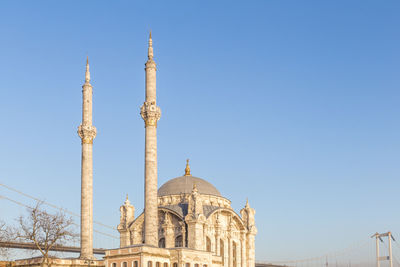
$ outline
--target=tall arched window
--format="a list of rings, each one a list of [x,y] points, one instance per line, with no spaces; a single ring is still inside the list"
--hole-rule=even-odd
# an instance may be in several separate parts
[[[181,247],[183,246],[183,242],[182,235],[180,235],[176,237],[175,240],[175,247]]]
[[[208,237],[206,237],[206,250],[207,252],[211,252],[211,239]]]
[[[134,261],[133,267],[138,267],[138,261]]]
[[[233,252],[232,250],[233,263],[233,267],[237,267],[237,246],[235,242],[233,242],[232,247]]]
[[[161,238],[160,240],[159,238],[159,248],[165,248],[165,238]]]
[[[225,257],[224,252],[224,242],[221,238],[220,240],[220,255],[222,258],[222,265],[224,265],[224,257],[225,259],[224,255]]]
[[[148,267],[152,267],[152,261],[148,261]]]
[[[173,267],[178,267],[178,263],[174,262],[176,263],[173,263]]]

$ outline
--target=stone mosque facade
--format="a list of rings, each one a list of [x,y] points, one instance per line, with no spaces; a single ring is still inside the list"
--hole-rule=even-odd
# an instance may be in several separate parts
[[[257,231],[255,224],[255,211],[246,200],[245,208],[240,210],[240,215],[232,209],[230,200],[226,198],[210,183],[203,179],[192,176],[188,160],[185,168],[184,175],[168,181],[159,188],[157,186],[157,138],[156,134],[157,122],[161,116],[160,108],[156,104],[156,65],[153,58],[152,38],[150,33],[148,53],[148,59],[145,65],[146,77],[146,100],[141,109],[141,115],[145,124],[145,204],[144,211],[135,218],[135,208],[129,201],[127,196],[125,203],[120,207],[120,222],[117,228],[120,234],[120,248],[106,251],[105,262],[105,267],[255,267],[255,238]]]
[[[230,201],[221,195],[219,191],[211,184],[205,180],[192,176],[188,164],[184,176],[178,177],[167,182],[158,189],[158,247],[168,255],[164,258],[155,257],[152,261],[151,256],[145,260],[155,262],[150,264],[144,262],[145,267],[162,267],[171,265],[171,267],[204,267],[208,266],[223,267],[253,267],[255,263],[255,252],[254,239],[257,231],[255,227],[254,215],[255,211],[248,204],[241,210],[239,215],[232,209]],[[134,208],[127,198],[124,205],[120,207],[121,216],[118,228],[120,235],[120,247],[128,251],[133,250],[145,243],[144,234],[144,212],[137,217],[134,216]]]

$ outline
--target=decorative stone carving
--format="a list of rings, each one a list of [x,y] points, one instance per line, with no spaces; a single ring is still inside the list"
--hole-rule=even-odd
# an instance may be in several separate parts
[[[161,116],[161,112],[160,107],[156,106],[155,102],[151,101],[153,102],[145,101],[141,108],[141,113],[140,111],[141,116],[145,122],[145,127],[149,126],[153,126],[157,127],[157,123]]]
[[[83,125],[81,124],[78,128],[78,134],[82,141],[82,144],[93,144],[93,141],[96,136],[97,132],[96,127],[92,125]]]

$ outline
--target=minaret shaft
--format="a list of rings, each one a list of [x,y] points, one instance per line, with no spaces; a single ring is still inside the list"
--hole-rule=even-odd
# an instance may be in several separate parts
[[[157,168],[157,134],[156,136],[157,128],[154,126],[149,126],[146,128],[145,145],[145,220],[145,244],[151,245],[158,246],[158,218],[157,195],[157,179],[158,175]]]
[[[82,123],[78,128],[78,133],[82,141],[81,175],[81,236],[80,240],[81,244],[81,249],[80,258],[85,259],[94,259],[93,252],[93,140],[96,135],[96,129],[92,124],[92,87],[90,83],[90,78],[89,65],[87,60],[85,82],[82,88],[83,101],[82,104]]]
[[[156,103],[156,73],[155,62],[154,64],[154,68],[146,68],[146,102],[152,102]]]
[[[141,108],[141,115],[145,123],[146,130],[145,131],[145,216],[144,220],[145,226],[145,244],[149,245],[158,246],[158,215],[157,192],[157,180],[158,176],[157,169],[157,121],[159,120],[161,113],[160,108],[156,106],[156,65],[153,59],[153,52],[151,35],[150,34],[148,56],[148,60],[145,65],[146,65],[145,71],[146,75],[146,100]]]

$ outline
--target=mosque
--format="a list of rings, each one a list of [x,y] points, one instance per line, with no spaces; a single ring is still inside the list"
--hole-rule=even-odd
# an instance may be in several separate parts
[[[153,58],[152,38],[150,33],[148,52],[148,59],[145,65],[146,79],[146,98],[141,110],[141,115],[145,123],[145,210],[135,218],[135,209],[127,198],[125,202],[120,208],[120,221],[118,228],[120,235],[120,248],[106,251],[105,262],[105,267],[255,267],[255,238],[257,231],[255,224],[255,211],[247,201],[245,206],[238,215],[232,208],[230,200],[226,198],[210,183],[203,179],[192,176],[188,160],[183,176],[171,179],[159,188],[157,186],[157,122],[161,116],[160,108],[156,104],[156,64]]]
[[[104,260],[96,260],[93,254],[93,142],[96,135],[96,129],[92,122],[92,97],[93,91],[90,82],[89,62],[86,63],[85,83],[82,87],[82,123],[78,128],[78,134],[82,142],[81,181],[81,202],[80,257],[76,259],[61,259],[53,262],[53,266],[75,266],[124,267],[255,267],[255,238],[257,231],[255,224],[255,211],[247,202],[239,214],[232,209],[230,200],[226,198],[210,183],[203,179],[192,176],[188,160],[184,171],[184,175],[170,180],[158,188],[157,179],[157,123],[161,116],[161,111],[156,102],[156,64],[153,58],[152,38],[150,33],[148,49],[148,59],[145,64],[146,94],[145,101],[141,108],[140,113],[145,125],[145,204],[144,211],[135,218],[135,208],[127,198],[120,208],[120,221],[117,228],[120,235],[120,248],[106,250]],[[39,266],[39,260],[18,261],[16,266]]]

